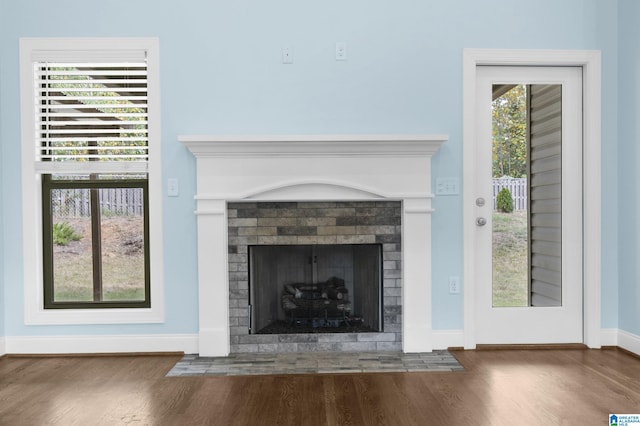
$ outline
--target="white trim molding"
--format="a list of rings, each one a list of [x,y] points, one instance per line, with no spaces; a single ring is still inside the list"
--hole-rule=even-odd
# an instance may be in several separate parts
[[[337,156],[376,157],[397,156],[434,155],[440,145],[448,139],[448,135],[250,135],[244,136],[232,135],[228,136],[208,135],[187,135],[179,137],[179,141],[185,145],[197,158],[212,157],[247,158],[272,157],[332,157]]]
[[[433,350],[442,350],[450,348],[460,348],[464,346],[464,329],[454,329],[452,330],[433,330],[432,334]]]
[[[601,342],[602,346],[613,346],[621,348],[640,356],[640,336],[626,331],[615,328],[601,329]]]
[[[168,335],[115,335],[93,336],[89,335],[71,336],[32,336],[8,337],[0,338],[0,356],[8,354],[103,354],[169,352],[183,352],[187,354],[195,354],[200,352],[198,334],[178,334]],[[618,329],[601,329],[601,340],[602,346],[614,346],[627,350],[640,356],[640,336]],[[464,330],[432,330],[432,350],[440,350],[464,346]]]
[[[618,342],[617,346],[624,349],[634,353],[635,354],[640,356],[640,336],[631,333],[623,330],[618,330]]]
[[[618,329],[614,328],[603,328],[600,333],[601,337],[600,336],[601,342],[601,346],[618,346]]]
[[[75,336],[71,335],[59,336],[23,336],[17,337],[6,336],[6,353],[11,354],[68,354],[129,353],[176,352],[183,352],[187,354],[193,354],[198,353],[198,334],[181,334],[161,335],[81,335]]]
[[[474,187],[475,167],[472,151],[475,131],[475,106],[477,67],[485,65],[498,66],[570,66],[581,67],[583,71],[583,181],[584,189],[583,210],[584,214],[583,287],[583,342],[589,347],[598,349],[601,345],[601,55],[600,51],[463,49],[463,111],[464,195],[464,275],[465,279],[464,294],[464,348],[471,349],[476,347],[475,312],[474,302],[476,297],[473,267],[475,260],[474,245],[474,194],[469,190]]]
[[[615,328],[604,328],[600,330],[600,342],[602,347],[616,347],[624,349],[640,356],[640,336]],[[433,330],[432,334],[433,350],[463,347],[465,342],[465,337],[464,330]]]

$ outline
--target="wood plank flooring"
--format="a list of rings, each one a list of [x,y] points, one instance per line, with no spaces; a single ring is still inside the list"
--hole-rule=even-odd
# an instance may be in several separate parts
[[[0,425],[369,425],[606,425],[609,413],[640,413],[640,359],[618,350],[555,350],[453,351],[466,370],[462,372],[439,372],[213,377],[164,377],[181,356],[65,357],[37,358],[6,357],[0,360]]]

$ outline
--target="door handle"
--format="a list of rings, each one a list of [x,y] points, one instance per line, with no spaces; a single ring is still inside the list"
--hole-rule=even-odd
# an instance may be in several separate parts
[[[487,221],[484,217],[479,217],[477,218],[476,219],[476,225],[481,227],[486,225]]]

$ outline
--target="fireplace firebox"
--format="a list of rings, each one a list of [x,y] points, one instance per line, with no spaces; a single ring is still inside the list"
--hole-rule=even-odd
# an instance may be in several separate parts
[[[314,333],[321,332],[376,332],[383,331],[381,308],[382,244],[337,244],[332,245],[257,245],[249,247],[249,280],[250,334]]]

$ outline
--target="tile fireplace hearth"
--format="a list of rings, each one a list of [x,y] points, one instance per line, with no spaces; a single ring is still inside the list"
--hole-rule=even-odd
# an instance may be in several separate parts
[[[201,356],[225,356],[232,352],[336,351],[387,350],[410,352],[431,352],[431,158],[447,136],[360,136],[303,136],[230,137],[183,136],[178,139],[196,156],[198,245],[199,317],[199,352]],[[383,294],[381,331],[361,333],[251,334],[249,328],[248,246],[255,240],[255,244],[339,244],[380,243],[383,248]],[[396,209],[397,217],[392,224],[365,225],[377,209]],[[337,219],[334,226],[318,219],[327,217]],[[264,202],[283,207],[279,212]],[[291,225],[276,225],[278,218]],[[304,215],[313,220],[303,221]],[[259,207],[266,209],[258,214]]]

